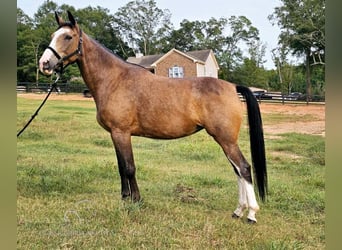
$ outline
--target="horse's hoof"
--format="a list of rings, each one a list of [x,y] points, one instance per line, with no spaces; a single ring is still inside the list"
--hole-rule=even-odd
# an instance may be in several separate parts
[[[142,200],[140,196],[141,195],[137,196],[133,196],[132,198],[132,202],[135,203],[140,203]]]
[[[130,201],[131,199],[130,195],[126,196],[128,195],[122,195],[122,201]]]
[[[241,217],[236,214],[234,212],[232,215],[232,218],[237,219],[239,219]]]
[[[257,221],[247,218],[247,223],[251,225],[254,224],[258,223],[257,222]]]

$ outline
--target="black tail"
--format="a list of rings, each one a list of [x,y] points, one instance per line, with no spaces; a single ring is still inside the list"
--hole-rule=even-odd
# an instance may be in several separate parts
[[[250,143],[252,159],[252,163],[254,171],[255,178],[258,189],[259,195],[264,202],[267,191],[267,172],[264,141],[262,121],[259,106],[257,101],[255,97],[251,91],[248,87],[240,86],[236,86],[237,92],[241,93],[246,100],[248,117],[250,138]]]

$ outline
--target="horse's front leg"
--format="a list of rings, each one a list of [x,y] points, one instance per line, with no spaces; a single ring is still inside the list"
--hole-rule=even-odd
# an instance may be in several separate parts
[[[117,157],[119,169],[121,180],[122,194],[122,198],[127,198],[130,194],[132,201],[136,202],[140,200],[140,194],[139,190],[135,176],[135,167],[133,154],[131,142],[131,136],[130,134],[114,131],[112,131],[111,134]]]
[[[123,158],[118,150],[116,150],[117,161],[118,163],[119,172],[121,180],[121,191],[122,199],[125,199],[131,195],[130,190],[128,178],[126,177],[125,170],[125,163]]]

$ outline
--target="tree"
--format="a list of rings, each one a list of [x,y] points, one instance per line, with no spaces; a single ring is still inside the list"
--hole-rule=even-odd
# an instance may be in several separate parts
[[[315,54],[323,55],[319,57],[324,59],[325,49],[325,0],[281,0],[282,4],[280,7],[276,7],[273,14],[268,17],[274,24],[277,23],[281,29],[281,33],[279,37],[279,44],[290,49],[293,55],[304,58],[304,62],[306,71],[306,92],[309,100],[311,97],[312,92],[311,71],[311,65],[314,59]]]
[[[173,30],[169,37],[166,38],[167,51],[174,48],[178,49],[182,51],[188,51],[206,49],[212,49],[216,53],[222,50],[225,40],[224,31],[227,24],[227,19],[223,18],[218,19],[212,18],[208,21],[191,21],[184,19],[180,24],[180,28],[177,30]]]
[[[220,65],[224,68],[223,73],[221,70],[221,77],[229,80],[234,82],[234,78],[232,78],[232,74],[236,67],[242,63],[244,59],[243,52],[241,48],[245,45],[246,46],[250,45],[259,40],[259,32],[257,28],[253,26],[251,22],[247,17],[243,16],[231,16],[228,21],[231,33],[226,38],[225,45],[222,49],[222,53],[219,56]]]
[[[137,52],[142,52],[146,55],[155,54],[162,50],[162,45],[160,42],[162,38],[168,36],[173,29],[170,19],[172,17],[168,9],[162,10],[157,7],[155,0],[134,0],[119,9],[115,14],[114,22],[115,28],[120,34],[122,39],[128,43],[130,47],[134,49]]]
[[[241,85],[247,86],[251,86],[261,88],[269,89],[269,85],[267,71],[263,68],[258,66],[256,61],[252,59],[245,57],[242,64],[238,65],[231,74],[231,78],[234,83]]]
[[[87,34],[89,35],[114,53],[123,58],[133,55],[133,51],[128,47],[128,45],[121,40],[119,32],[113,28],[114,19],[113,15],[110,14],[108,9],[99,6],[95,8],[89,6],[83,9],[79,9],[75,14],[79,21],[79,23]]]
[[[257,67],[262,67],[265,62],[264,58],[266,50],[266,45],[259,40],[257,39],[252,39],[248,44],[249,47],[248,48],[249,55],[251,60],[254,61]]]
[[[289,62],[288,61],[286,56],[287,52],[286,48],[282,47],[278,47],[280,48],[273,49],[272,52],[273,61],[275,62],[278,74],[279,80],[279,89],[282,93],[286,93],[289,94],[292,90],[293,80],[293,76],[294,66]]]
[[[205,23],[200,21],[191,21],[184,19],[180,24],[180,28],[171,32],[169,36],[164,39],[165,41],[164,45],[166,45],[164,51],[166,52],[173,48],[186,52],[189,51],[204,49],[203,44],[204,35],[203,30],[204,32]]]
[[[23,81],[27,80],[34,81],[36,76],[34,74],[35,70],[35,53],[34,49],[36,48],[35,43],[35,37],[33,34],[33,20],[28,16],[19,8],[17,10],[17,81]]]

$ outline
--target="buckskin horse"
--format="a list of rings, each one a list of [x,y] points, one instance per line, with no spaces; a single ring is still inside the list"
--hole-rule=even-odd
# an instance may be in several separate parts
[[[243,116],[243,105],[238,95],[239,92],[246,100],[254,177],[260,198],[264,202],[267,191],[267,176],[265,150],[262,122],[258,103],[249,88],[211,77],[200,77],[176,79],[155,75],[142,67],[126,62],[112,53],[82,31],[72,14],[68,11],[68,17],[69,21],[65,21],[55,12],[58,29],[54,32],[50,43],[39,60],[40,71],[44,74],[51,75],[54,71],[58,72],[68,65],[76,62],[81,74],[95,101],[97,112],[97,122],[110,133],[115,149],[121,181],[121,194],[123,199],[129,197],[135,202],[141,199],[135,175],[135,166],[131,142],[131,136],[140,136],[159,139],[173,139],[187,136],[195,133],[203,129],[220,145],[237,176],[239,196],[237,209],[233,213],[232,218],[239,218],[243,216],[244,210],[249,209],[246,221],[253,223],[257,222],[255,215],[259,208],[254,191],[250,166],[241,152],[238,145],[238,136]]]

